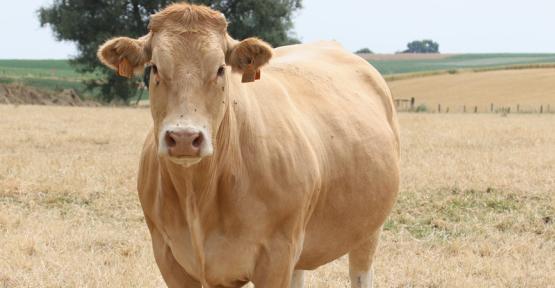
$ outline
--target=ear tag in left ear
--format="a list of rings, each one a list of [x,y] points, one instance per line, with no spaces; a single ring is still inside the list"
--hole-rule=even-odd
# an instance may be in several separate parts
[[[261,76],[261,73],[259,68],[258,70],[256,70],[255,80],[260,80]]]
[[[242,83],[254,82],[256,79],[256,71],[253,64],[251,63],[246,66],[242,76]]]
[[[124,57],[119,63],[118,66],[118,72],[117,70],[118,75],[122,76],[123,77],[129,78],[133,76],[133,69],[130,64],[126,57],[125,59]]]

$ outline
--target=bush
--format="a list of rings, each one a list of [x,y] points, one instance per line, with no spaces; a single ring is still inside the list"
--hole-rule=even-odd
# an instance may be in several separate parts
[[[431,40],[416,40],[407,44],[407,49],[402,52],[404,53],[439,53],[439,45],[438,43]]]
[[[354,53],[359,54],[373,54],[373,50],[372,52],[369,48],[363,48],[358,50]]]
[[[428,112],[428,109],[426,105],[425,104],[421,104],[416,107],[415,112],[420,113]]]

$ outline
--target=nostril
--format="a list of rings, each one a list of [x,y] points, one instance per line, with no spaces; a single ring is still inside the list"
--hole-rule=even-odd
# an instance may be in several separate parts
[[[192,143],[193,147],[198,148],[202,144],[203,140],[203,135],[199,133],[199,135],[194,139]]]
[[[175,140],[171,135],[172,132],[171,131],[167,131],[165,135],[165,141],[167,146],[170,147],[174,147],[176,145],[176,141]]]

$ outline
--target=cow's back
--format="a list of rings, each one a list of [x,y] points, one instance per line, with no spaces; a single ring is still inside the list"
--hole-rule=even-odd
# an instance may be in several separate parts
[[[275,55],[269,66],[264,69],[264,74],[269,73],[279,79],[290,91],[290,95],[300,103],[298,107],[307,111],[318,114],[323,110],[335,115],[343,116],[345,110],[352,118],[361,115],[377,114],[388,121],[393,130],[398,131],[395,113],[389,89],[385,81],[378,71],[362,58],[345,50],[338,43],[329,41],[306,44],[286,46],[275,49]]]

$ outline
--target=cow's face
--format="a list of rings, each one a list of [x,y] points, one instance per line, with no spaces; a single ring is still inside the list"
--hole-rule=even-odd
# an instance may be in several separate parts
[[[125,76],[130,76],[147,66],[150,74],[149,86],[150,104],[158,146],[159,155],[167,158],[176,163],[188,166],[201,162],[202,158],[213,154],[218,130],[228,107],[230,73],[234,71],[242,73],[247,82],[255,79],[258,68],[268,62],[272,54],[270,46],[261,40],[250,38],[240,42],[231,39],[227,33],[227,23],[222,14],[205,7],[186,4],[174,4],[151,17],[150,33],[139,39],[121,37],[110,40],[100,47],[98,55],[102,62]]]

